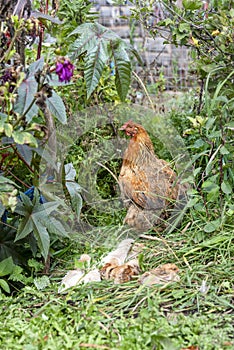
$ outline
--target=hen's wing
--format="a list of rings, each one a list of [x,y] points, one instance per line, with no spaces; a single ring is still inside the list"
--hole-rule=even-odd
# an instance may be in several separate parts
[[[121,192],[124,200],[134,203],[141,207],[141,208],[159,210],[164,208],[168,199],[175,199],[177,195],[177,189],[174,184],[176,177],[176,175],[168,165],[168,163],[155,157],[153,161],[145,166],[140,168],[136,165],[132,166],[122,166],[119,178]]]

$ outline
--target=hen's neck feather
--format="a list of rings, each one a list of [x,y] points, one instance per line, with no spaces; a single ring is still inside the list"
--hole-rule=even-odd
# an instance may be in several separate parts
[[[137,134],[131,138],[128,146],[124,154],[123,165],[131,165],[136,164],[140,166],[152,161],[153,157],[155,159],[156,157],[153,146],[152,141],[151,141],[149,136],[145,130],[138,130]]]

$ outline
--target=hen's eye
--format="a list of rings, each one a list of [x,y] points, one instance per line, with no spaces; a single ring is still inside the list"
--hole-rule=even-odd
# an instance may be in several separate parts
[[[138,131],[138,128],[136,127],[133,129],[136,131]]]

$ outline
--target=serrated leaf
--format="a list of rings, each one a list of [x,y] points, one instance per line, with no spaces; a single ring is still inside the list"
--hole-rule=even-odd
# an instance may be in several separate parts
[[[38,220],[34,218],[33,217],[34,227],[34,235],[37,241],[38,246],[45,260],[47,260],[46,259],[48,255],[50,244],[50,239],[49,234],[45,226]]]
[[[33,206],[32,202],[29,197],[25,194],[21,192],[20,193],[20,198],[22,202],[22,205],[24,205],[28,213],[29,211],[31,214],[33,207]]]
[[[12,257],[9,257],[5,259],[0,262],[0,277],[2,277],[6,275],[8,275],[12,273],[14,267],[14,263]]]
[[[227,194],[231,194],[232,192],[232,188],[228,181],[223,181],[221,185],[221,190],[222,188],[223,193]]]
[[[51,216],[49,218],[49,221],[47,217],[46,221],[42,219],[40,220],[42,224],[46,227],[49,232],[62,237],[69,237],[68,233],[66,232],[65,228],[60,221]]]
[[[65,173],[65,180],[68,181],[74,181],[76,176],[76,171],[72,163],[68,163],[64,165]]]
[[[115,82],[117,91],[121,101],[124,101],[128,92],[129,86],[130,86],[131,76],[131,63],[127,53],[126,54],[125,48],[121,46],[121,43],[117,49],[115,49],[114,46],[111,46],[112,50],[115,67]]]
[[[17,233],[15,238],[14,242],[18,242],[17,241],[24,238],[30,234],[33,230],[33,223],[30,215],[29,215],[23,219],[20,223],[18,227]]]
[[[67,118],[65,106],[61,97],[54,91],[53,91],[51,97],[47,99],[46,103],[48,108],[54,117],[63,125],[67,123]]]
[[[87,97],[88,99],[97,86],[101,77],[103,70],[108,59],[108,56],[107,43],[100,40],[92,51],[87,54],[84,61],[85,65],[84,75],[86,83],[87,89]]]
[[[46,215],[52,214],[50,213],[57,209],[57,207],[61,204],[57,201],[51,201],[53,202],[49,202],[42,204],[40,204],[38,210],[37,208],[37,213],[40,213],[41,216],[41,212],[45,211]]]
[[[75,29],[70,35],[80,34],[80,36],[74,43],[71,49],[73,52],[72,58],[76,58],[80,55],[85,53],[85,77],[87,88],[87,96],[89,97],[97,86],[103,70],[108,58],[114,58],[115,68],[116,73],[115,80],[116,88],[121,100],[124,101],[128,91],[130,83],[131,69],[131,65],[129,57],[126,51],[127,45],[117,34],[105,27],[97,23],[85,23]],[[138,57],[137,53],[133,48],[129,47],[127,48]]]
[[[35,285],[38,290],[42,290],[49,286],[50,284],[50,280],[48,276],[44,275],[45,276],[35,278],[34,281],[34,283]]]

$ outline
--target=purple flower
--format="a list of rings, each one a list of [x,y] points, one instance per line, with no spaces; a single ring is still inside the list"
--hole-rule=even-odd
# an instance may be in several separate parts
[[[72,63],[67,59],[61,58],[61,59],[57,61],[56,66],[56,73],[57,73],[59,77],[59,81],[62,82],[68,82],[70,81],[72,76],[73,76],[74,67]]]
[[[14,77],[13,76],[12,71],[9,69],[7,69],[4,74],[0,77],[0,81],[2,84],[6,84],[4,83],[9,82],[9,87],[8,89],[10,93],[12,93],[15,87],[16,78]]]

